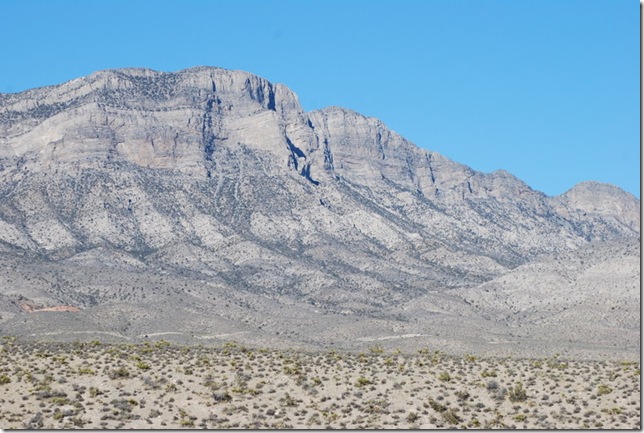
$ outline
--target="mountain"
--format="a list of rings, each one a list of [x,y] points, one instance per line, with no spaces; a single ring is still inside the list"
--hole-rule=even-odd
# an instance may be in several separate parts
[[[0,286],[0,332],[24,335],[101,335],[122,340],[160,334],[186,340],[238,338],[251,342],[311,347],[343,346],[351,349],[390,335],[412,335],[398,345],[439,345],[457,350],[468,350],[467,334],[450,328],[430,335],[416,329],[446,318],[471,317],[477,327],[483,322],[507,335],[510,326],[489,313],[497,311],[496,298],[486,298],[485,310],[470,306],[472,293],[533,261],[603,245],[639,244],[640,202],[617,187],[591,182],[578,185],[559,197],[548,197],[505,171],[484,174],[412,144],[379,121],[337,106],[305,113],[292,90],[245,72],[200,66],[174,73],[137,69],[106,70],[62,84],[14,94],[0,94]],[[407,307],[421,301],[445,306],[425,315]],[[613,351],[580,336],[578,350]],[[58,305],[78,307],[80,312],[25,311]],[[639,268],[624,278],[639,279]]]

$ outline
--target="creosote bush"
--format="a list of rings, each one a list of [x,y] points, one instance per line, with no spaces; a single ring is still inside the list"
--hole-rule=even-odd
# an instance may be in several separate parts
[[[522,383],[518,382],[508,393],[508,399],[512,402],[522,402],[526,400],[527,400],[527,395]]]
[[[130,373],[128,369],[122,366],[117,369],[113,369],[108,372],[108,377],[111,379],[117,379],[126,378],[130,377]]]
[[[601,396],[604,395],[609,394],[614,390],[609,386],[604,384],[600,384],[597,389],[597,395]]]

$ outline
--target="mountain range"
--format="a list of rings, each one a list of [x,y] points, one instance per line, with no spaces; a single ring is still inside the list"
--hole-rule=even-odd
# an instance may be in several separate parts
[[[336,106],[305,113],[292,90],[246,72],[201,66],[173,73],[134,68],[102,71],[58,85],[0,95],[0,333],[40,339],[105,339],[119,341],[160,338],[192,343],[236,340],[260,346],[359,349],[375,344],[412,350],[427,347],[450,351],[533,356],[558,352],[583,357],[611,357],[640,352],[640,200],[615,186],[594,182],[582,182],[560,196],[548,197],[504,170],[484,174],[409,142],[379,120]],[[544,176],[556,176],[543,166]]]

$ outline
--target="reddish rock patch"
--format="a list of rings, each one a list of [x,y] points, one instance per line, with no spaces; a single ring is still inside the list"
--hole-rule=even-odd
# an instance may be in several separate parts
[[[81,310],[78,307],[62,305],[49,307],[43,307],[32,304],[21,303],[19,304],[21,309],[27,312],[32,313],[46,311],[53,311],[57,312],[62,311],[77,312]]]

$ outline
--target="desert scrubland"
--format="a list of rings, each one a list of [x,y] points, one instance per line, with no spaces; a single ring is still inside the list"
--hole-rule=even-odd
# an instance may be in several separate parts
[[[218,347],[174,345],[162,340],[140,344],[106,344],[98,341],[69,343],[33,342],[3,336],[0,353],[0,427],[5,429],[64,428],[112,429],[119,428],[157,429],[174,428],[485,428],[551,429],[556,428],[640,429],[640,371],[639,358],[612,361],[570,360],[557,356],[541,359],[481,358],[473,355],[453,356],[427,348],[412,354],[388,350],[376,345],[361,353],[285,351],[251,348],[230,341]]]

